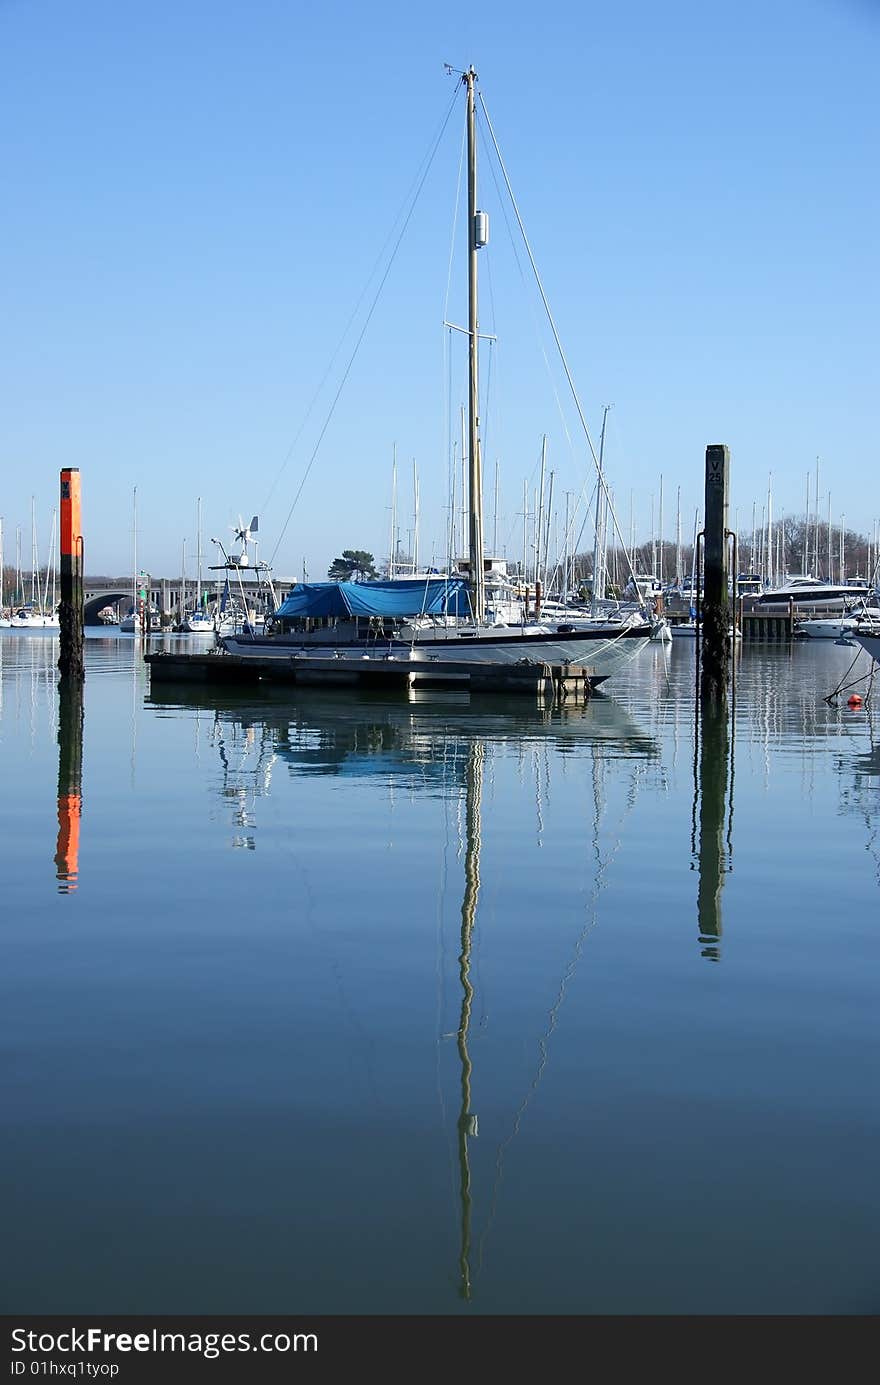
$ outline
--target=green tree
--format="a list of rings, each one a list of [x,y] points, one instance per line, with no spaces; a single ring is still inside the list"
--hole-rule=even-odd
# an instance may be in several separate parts
[[[377,576],[373,555],[365,550],[343,550],[341,557],[334,559],[328,570],[328,576],[331,580],[340,581],[347,581],[352,580],[359,581],[368,580]]]

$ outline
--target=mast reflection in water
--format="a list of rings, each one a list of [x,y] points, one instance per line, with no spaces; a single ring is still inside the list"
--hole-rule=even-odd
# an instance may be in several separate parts
[[[574,943],[558,962],[559,972],[547,990],[547,1008],[533,1036],[521,1035],[524,1052],[534,1051],[534,1063],[500,1128],[507,1131],[487,1153],[495,1180],[480,1217],[480,1267],[484,1264],[489,1233],[497,1213],[504,1161],[549,1063],[551,1038],[587,935],[596,922],[598,897],[620,839],[604,854],[599,843],[606,770],[618,761],[626,765],[623,819],[632,812],[646,765],[659,765],[658,745],[615,702],[597,695],[589,704],[550,708],[525,707],[520,700],[501,706],[496,698],[477,708],[468,696],[412,693],[398,703],[300,691],[249,704],[231,695],[226,706],[217,706],[217,696],[198,689],[155,689],[151,703],[214,708],[211,742],[222,766],[217,788],[224,802],[233,804],[234,845],[256,850],[260,839],[259,803],[278,789],[277,766],[284,766],[296,777],[345,778],[386,786],[390,809],[403,793],[456,803],[460,814],[459,859],[457,977],[460,995],[456,1028],[446,1034],[438,1019],[438,1043],[455,1038],[459,1092],[455,1128],[458,1215],[457,1294],[465,1302],[474,1299],[474,1179],[471,1147],[479,1134],[479,1118],[473,1104],[472,1026],[477,1002],[473,965],[481,887],[484,779],[503,750],[519,768],[519,778],[533,774],[536,846],[544,846],[544,814],[552,789],[549,753],[570,756],[590,755],[591,825],[574,824],[579,848],[573,863],[584,876],[583,917]],[[438,905],[442,914],[447,904],[445,888]]]
[[[484,746],[481,741],[473,741],[469,752],[466,773],[466,849],[464,870],[465,884],[461,915],[461,949],[459,957],[459,969],[462,991],[461,1013],[458,1034],[458,1049],[461,1062],[461,1106],[458,1121],[458,1130],[462,1215],[459,1294],[466,1299],[471,1298],[471,1274],[470,1263],[472,1198],[468,1140],[478,1135],[478,1120],[471,1108],[471,1086],[472,1064],[468,1050],[468,1041],[474,992],[470,977],[470,957],[480,885],[480,824]]]

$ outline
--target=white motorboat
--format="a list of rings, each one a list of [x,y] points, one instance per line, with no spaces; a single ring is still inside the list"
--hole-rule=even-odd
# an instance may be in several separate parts
[[[833,584],[816,580],[809,576],[794,576],[781,586],[766,589],[755,599],[753,609],[771,612],[787,612],[791,606],[796,612],[844,612],[858,600],[866,601],[872,593],[868,584],[856,585],[851,583]]]

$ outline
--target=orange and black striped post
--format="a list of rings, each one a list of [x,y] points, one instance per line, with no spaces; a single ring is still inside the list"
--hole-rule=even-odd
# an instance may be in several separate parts
[[[80,680],[84,679],[83,635],[84,617],[83,576],[83,541],[81,527],[80,473],[78,468],[64,468],[60,474],[60,654],[58,665],[61,677]]]
[[[84,646],[83,543],[81,527],[80,476],[78,468],[66,468],[60,472],[60,628],[58,745],[59,749],[58,789],[58,834],[55,858],[56,874],[61,892],[68,893],[77,888],[79,835],[82,807],[82,781]]]

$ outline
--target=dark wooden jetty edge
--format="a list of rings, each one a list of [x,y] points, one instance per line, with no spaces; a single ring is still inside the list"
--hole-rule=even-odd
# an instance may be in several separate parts
[[[588,697],[592,688],[604,681],[604,675],[594,675],[587,665],[557,665],[528,661],[505,664],[448,661],[434,662],[377,656],[339,659],[296,654],[285,657],[274,655],[263,658],[215,652],[190,654],[161,651],[144,655],[153,683],[213,683],[251,685],[263,681],[318,686],[453,688],[483,692],[520,693],[547,698]]]

